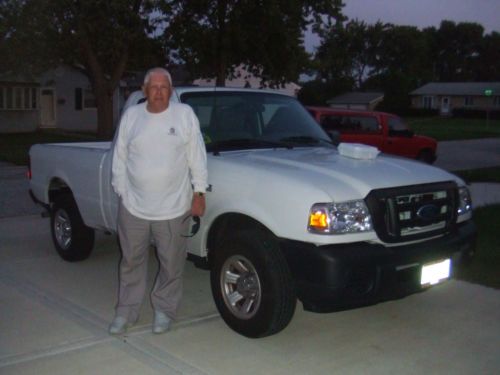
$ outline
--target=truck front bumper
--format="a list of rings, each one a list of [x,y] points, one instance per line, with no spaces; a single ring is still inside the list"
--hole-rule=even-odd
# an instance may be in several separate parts
[[[281,245],[295,281],[297,295],[306,310],[321,312],[330,312],[402,297],[426,289],[420,285],[421,270],[423,265],[450,258],[452,273],[455,265],[474,254],[477,231],[473,222],[469,221],[460,225],[451,233],[439,238],[409,245],[387,247],[383,245],[363,242],[322,246],[316,246],[306,243],[284,240]]]

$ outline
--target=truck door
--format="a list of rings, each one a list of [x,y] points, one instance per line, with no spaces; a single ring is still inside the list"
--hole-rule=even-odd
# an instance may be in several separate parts
[[[413,133],[402,119],[396,116],[387,116],[385,120],[387,127],[387,137],[382,151],[388,153],[411,158],[415,158],[418,151],[416,148],[415,141],[413,137]]]

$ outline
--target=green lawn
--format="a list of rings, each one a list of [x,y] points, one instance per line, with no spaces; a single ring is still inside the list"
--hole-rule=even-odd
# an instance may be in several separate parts
[[[500,217],[500,204],[475,209],[473,214],[474,220],[478,228],[478,234],[477,251],[471,262],[456,269],[456,278],[470,282],[500,289],[500,237],[498,234],[500,231],[500,220],[497,219]]]
[[[472,139],[483,138],[500,137],[500,120],[472,119],[437,117],[430,118],[405,118],[407,123],[417,134],[430,136],[438,141]]]
[[[492,167],[488,168],[482,168],[471,170],[452,171],[453,173],[459,176],[463,179],[468,183],[477,182],[493,182],[500,183],[500,167]]]
[[[0,134],[0,160],[10,162],[19,165],[27,165],[28,161],[28,152],[31,145],[38,143],[71,142],[96,141],[96,136],[92,134],[69,133],[65,132],[65,133],[55,131],[43,130],[30,133]]]

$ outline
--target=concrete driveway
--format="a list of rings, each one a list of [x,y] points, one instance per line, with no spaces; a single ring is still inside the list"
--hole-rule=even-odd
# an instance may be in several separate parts
[[[468,140],[456,141],[451,141],[439,142],[437,152],[438,156],[435,165],[441,168],[452,171],[470,169],[498,166],[500,166],[500,138],[491,138],[487,139]]]
[[[76,263],[63,262],[56,254],[51,242],[48,219],[40,218],[40,210],[29,201],[23,168],[2,165],[0,169],[0,374],[280,374],[494,374],[500,367],[500,291],[453,280],[422,293],[373,306],[331,314],[317,314],[303,311],[300,303],[290,325],[279,334],[263,339],[247,339],[231,331],[217,314],[210,292],[208,272],[196,269],[188,262],[185,277],[185,295],[178,320],[169,334],[153,335],[151,331],[152,310],[145,302],[139,323],[125,336],[112,337],[107,334],[108,323],[112,319],[117,287],[118,250],[113,236],[97,235],[95,251],[87,261]],[[151,257],[150,270],[156,267],[155,259]]]

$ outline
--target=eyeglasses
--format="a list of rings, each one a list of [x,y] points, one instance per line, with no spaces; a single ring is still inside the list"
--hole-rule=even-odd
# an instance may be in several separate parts
[[[200,226],[201,220],[199,216],[193,216],[189,215],[191,216],[187,216],[183,221],[184,224],[187,220],[192,219],[193,223],[190,227],[190,230],[188,234],[187,235],[181,234],[182,237],[186,237],[187,238],[195,236],[199,230]]]

